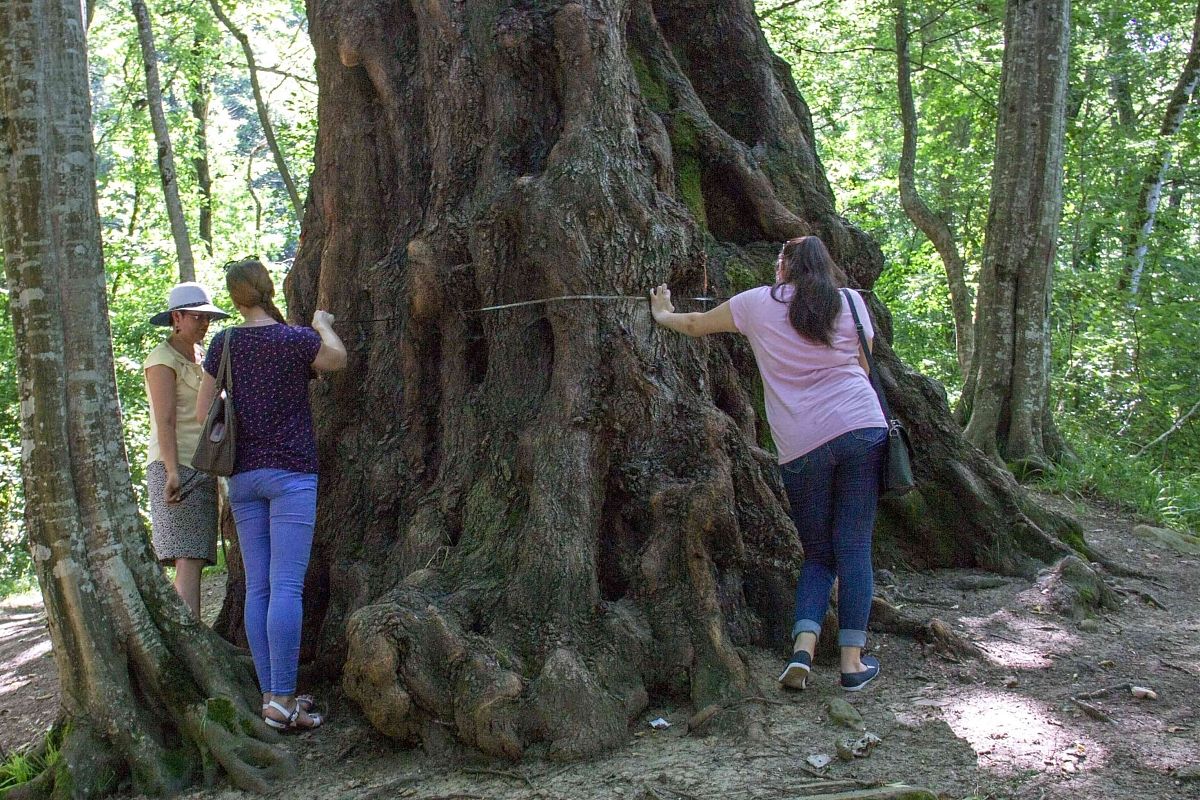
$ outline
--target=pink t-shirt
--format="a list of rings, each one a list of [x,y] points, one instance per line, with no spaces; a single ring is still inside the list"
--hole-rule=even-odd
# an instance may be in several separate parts
[[[804,339],[788,321],[788,304],[794,288],[786,285],[776,292],[782,302],[771,298],[771,287],[760,287],[737,294],[729,302],[736,328],[749,339],[763,380],[767,418],[778,453],[778,462],[786,464],[850,430],[886,426],[877,396],[857,358],[859,343],[854,322],[844,294],[832,335],[833,347]],[[867,340],[873,339],[873,327],[861,295],[851,291]]]

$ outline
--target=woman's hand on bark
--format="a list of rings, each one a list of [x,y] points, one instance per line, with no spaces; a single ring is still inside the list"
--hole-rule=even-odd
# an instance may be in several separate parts
[[[650,301],[652,314],[657,318],[662,313],[674,313],[674,307],[671,301],[671,294],[667,284],[663,283],[650,291]]]
[[[322,327],[326,327],[332,329],[335,319],[334,315],[324,310],[316,310],[313,315],[312,323],[312,327],[318,330]]]

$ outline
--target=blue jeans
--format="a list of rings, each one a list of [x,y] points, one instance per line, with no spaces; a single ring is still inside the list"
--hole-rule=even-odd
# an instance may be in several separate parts
[[[798,458],[780,466],[781,477],[790,502],[791,514],[804,549],[804,561],[796,592],[795,622],[792,638],[803,632],[820,633],[835,576],[838,580],[839,646],[864,647],[873,591],[872,536],[885,453],[886,428],[865,428],[847,432]]]
[[[280,695],[295,695],[302,620],[302,591],[313,539],[317,493],[317,475],[270,468],[263,468],[236,474],[229,479],[229,497],[237,528],[246,576],[245,626],[261,690]]]

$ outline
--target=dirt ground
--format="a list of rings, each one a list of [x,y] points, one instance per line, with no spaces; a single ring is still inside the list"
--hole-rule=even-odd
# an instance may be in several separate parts
[[[602,758],[580,763],[555,763],[534,756],[517,765],[483,758],[456,746],[449,736],[435,753],[400,749],[372,730],[333,686],[323,692],[331,718],[320,731],[286,737],[285,746],[296,755],[300,771],[282,790],[297,800],[391,800],[624,798],[628,800],[694,800],[865,796],[860,790],[896,782],[926,788],[943,798],[1125,798],[1129,800],[1200,797],[1200,560],[1134,536],[1135,519],[1047,496],[1044,501],[1081,519],[1088,543],[1112,561],[1149,575],[1149,579],[1111,578],[1121,605],[1085,623],[1057,615],[1037,583],[974,571],[880,572],[879,593],[909,613],[940,618],[980,647],[985,658],[954,660],[938,655],[905,637],[874,633],[871,646],[885,667],[882,677],[866,691],[850,695],[837,688],[835,668],[818,666],[806,692],[783,692],[774,680],[783,663],[775,653],[747,653],[762,686],[747,728],[729,729],[717,719],[689,734],[687,723],[695,708],[655,706],[632,724],[626,746]],[[44,731],[57,711],[57,680],[39,598],[26,596],[0,602],[0,748],[13,749]],[[847,700],[878,741],[863,758],[839,760],[836,742],[861,736],[831,719],[830,700]],[[224,593],[220,577],[205,585],[205,617],[214,618]],[[197,800],[240,800],[248,795],[225,788],[186,794]],[[1134,697],[1130,685],[1152,689],[1157,699]],[[662,716],[672,727],[655,730],[648,723]]]

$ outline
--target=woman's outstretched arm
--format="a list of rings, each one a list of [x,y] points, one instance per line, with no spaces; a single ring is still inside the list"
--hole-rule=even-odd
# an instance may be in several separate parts
[[[669,289],[665,283],[651,290],[650,295],[651,311],[656,322],[664,327],[692,337],[697,337],[713,333],[738,332],[728,301],[724,302],[715,308],[703,313],[675,313]]]

